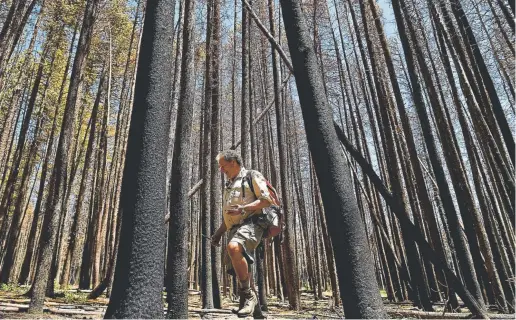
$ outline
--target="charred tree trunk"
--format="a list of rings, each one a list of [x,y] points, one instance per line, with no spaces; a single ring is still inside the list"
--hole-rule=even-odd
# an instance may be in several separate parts
[[[211,229],[212,211],[210,199],[211,193],[210,188],[211,168],[211,164],[214,160],[211,154],[211,138],[212,102],[211,66],[212,46],[212,15],[214,0],[207,2],[207,11],[208,23],[206,31],[206,52],[205,87],[203,109],[203,122],[200,124],[203,126],[202,151],[200,155],[201,161],[200,163],[202,172],[203,181],[201,199],[201,284],[202,300],[202,307],[206,309],[213,309],[213,281],[211,249],[211,243],[208,238],[211,233]]]
[[[317,70],[317,62],[306,27],[300,3],[296,1],[282,0],[281,2],[287,37],[293,64],[300,101],[306,128],[309,147],[311,151],[320,185],[331,238],[333,243],[339,277],[340,287],[347,290],[341,290],[341,295],[344,306],[345,316],[351,318],[373,318],[385,316],[375,277],[370,253],[367,244],[364,226],[361,220],[353,193],[349,188],[349,173],[343,156],[339,149],[337,136],[331,125],[331,111],[327,106],[326,98],[323,92],[322,80]]]
[[[240,124],[241,132],[241,154],[244,164],[250,164],[250,156],[249,151],[250,137],[248,128],[250,127],[249,118],[249,106],[248,102],[249,80],[249,50],[248,46],[249,36],[249,19],[247,10],[242,8],[241,28],[242,36],[241,49],[242,53],[241,62],[242,82],[241,95],[241,120]]]
[[[183,31],[181,75],[179,100],[175,134],[171,179],[172,183],[170,189],[170,199],[171,217],[169,225],[167,269],[167,288],[168,310],[167,318],[188,318],[188,281],[188,254],[187,247],[189,226],[195,223],[189,224],[190,202],[188,196],[190,176],[189,164],[190,160],[189,153],[191,149],[190,142],[193,118],[195,74],[194,65],[194,0],[185,0],[185,7]]]
[[[210,174],[210,206],[212,214],[211,221],[211,234],[214,234],[221,223],[222,217],[220,210],[221,206],[221,187],[220,189],[221,176],[217,164],[212,157],[217,154],[219,150],[219,139],[220,89],[219,80],[221,37],[220,33],[221,23],[220,0],[213,1],[211,51],[210,60],[211,66],[211,79],[210,83],[211,87],[211,156],[210,163],[211,167]],[[221,248],[211,246],[212,287],[214,308],[222,308],[221,303],[219,277],[221,273]]]
[[[162,223],[167,209],[166,180],[167,148],[162,147],[168,145],[169,117],[172,77],[173,22],[171,19],[174,0],[162,0],[147,4],[135,91],[135,107],[132,113],[121,194],[120,214],[122,215],[122,226],[111,299],[104,318],[121,318],[146,317],[161,318],[163,314],[162,294],[164,271],[165,229]]]

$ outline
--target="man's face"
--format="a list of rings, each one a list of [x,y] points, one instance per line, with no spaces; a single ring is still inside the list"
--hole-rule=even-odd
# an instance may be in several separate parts
[[[238,175],[237,167],[238,169],[238,165],[235,160],[227,161],[223,158],[220,158],[218,162],[219,164],[220,171],[225,174],[228,178],[233,178],[237,173]]]

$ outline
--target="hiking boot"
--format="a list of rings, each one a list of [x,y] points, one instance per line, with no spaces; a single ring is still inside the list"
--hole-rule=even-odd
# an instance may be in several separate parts
[[[261,308],[259,302],[255,307],[254,311],[252,315],[254,319],[266,319],[267,317],[263,312]]]
[[[249,316],[253,314],[258,301],[257,298],[256,294],[249,287],[248,289],[242,290],[240,294],[244,299],[244,303],[242,308],[238,311],[237,315],[240,317],[245,317]]]
[[[240,290],[239,300],[239,304],[238,308],[232,308],[232,310],[231,310],[234,314],[238,314],[239,311],[244,307],[245,299],[244,295],[242,294],[242,290]]]

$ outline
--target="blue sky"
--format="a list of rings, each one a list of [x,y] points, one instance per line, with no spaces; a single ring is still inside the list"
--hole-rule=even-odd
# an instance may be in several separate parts
[[[377,0],[377,2],[381,8],[382,10],[382,14],[385,22],[384,25],[384,29],[385,31],[387,36],[389,37],[397,33],[397,29],[396,26],[393,12],[392,8],[391,1],[383,0]]]

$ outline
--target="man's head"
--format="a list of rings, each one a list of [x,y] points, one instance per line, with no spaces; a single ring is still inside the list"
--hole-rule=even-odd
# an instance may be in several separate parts
[[[233,150],[227,150],[219,153],[216,158],[218,162],[221,172],[225,174],[229,179],[235,178],[238,174],[242,165],[242,159],[239,153]]]

